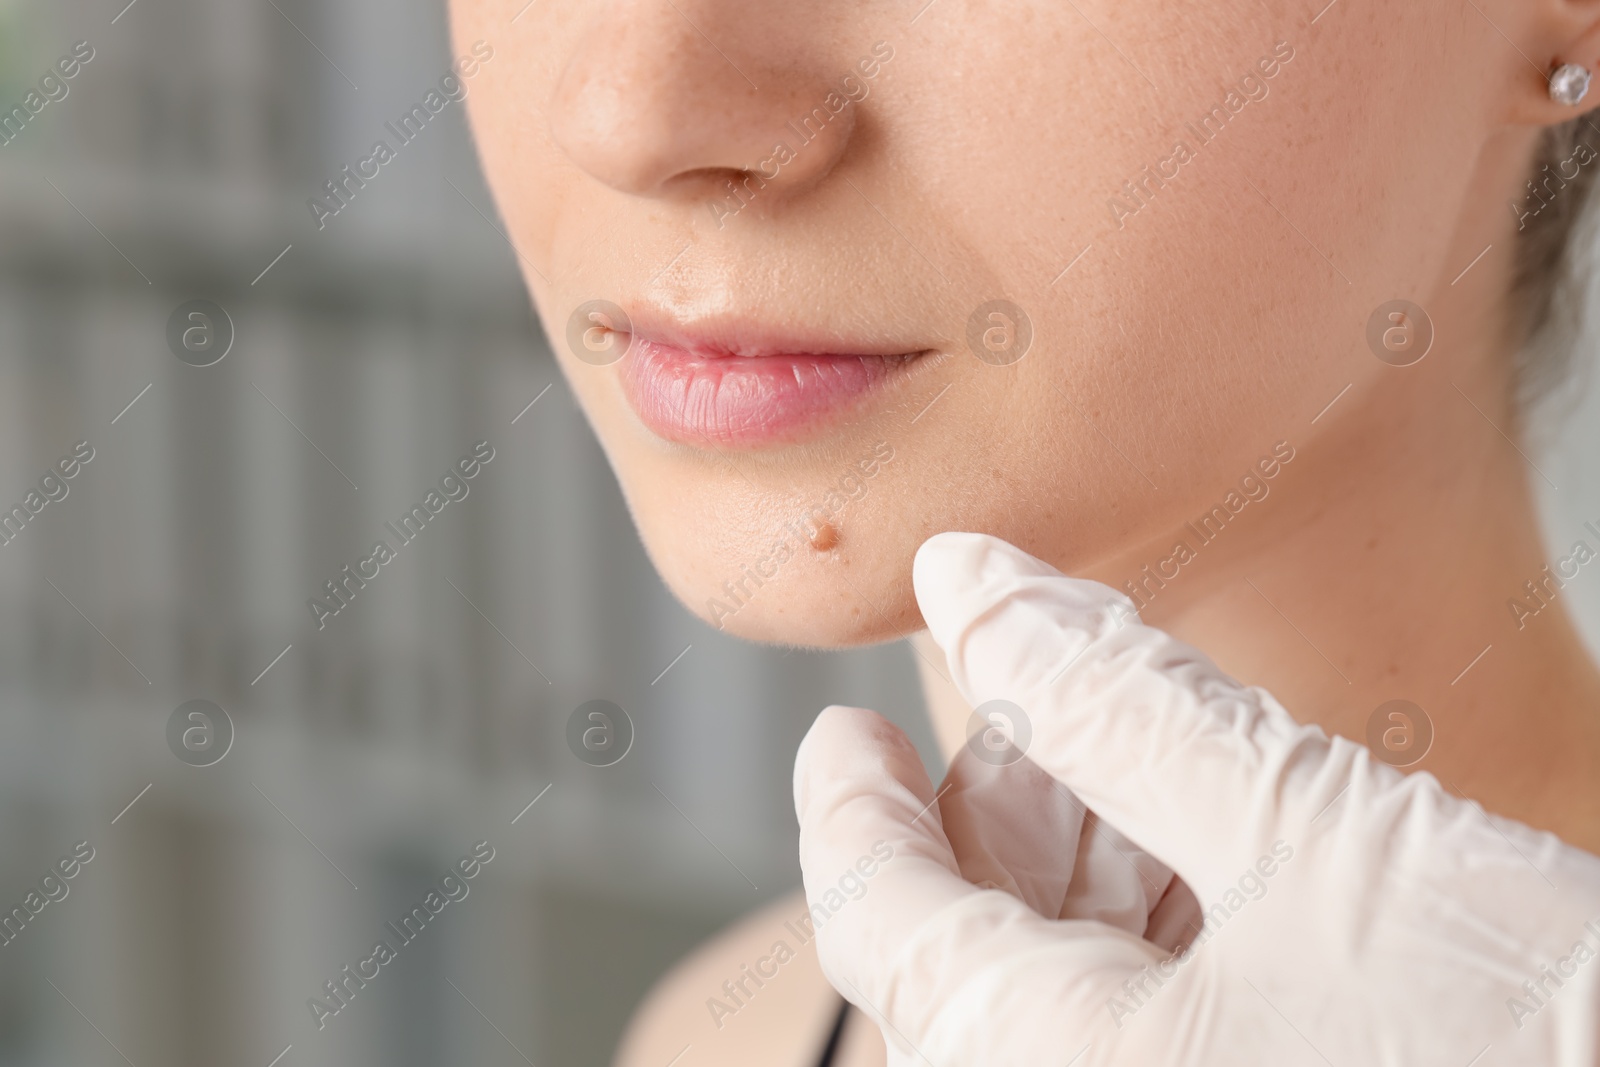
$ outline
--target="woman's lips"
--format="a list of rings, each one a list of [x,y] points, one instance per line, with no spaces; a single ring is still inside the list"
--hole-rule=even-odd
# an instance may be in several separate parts
[[[773,351],[752,355],[690,347],[643,338],[634,334],[620,367],[623,392],[644,424],[661,438],[688,445],[749,446],[799,439],[806,430],[845,410],[894,375],[898,369],[925,353],[879,354],[849,354]]]

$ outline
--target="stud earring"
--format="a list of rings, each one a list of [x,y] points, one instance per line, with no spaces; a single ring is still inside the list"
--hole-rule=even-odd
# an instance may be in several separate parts
[[[1586,96],[1591,80],[1591,72],[1583,66],[1567,63],[1558,66],[1549,77],[1549,93],[1552,100],[1566,106],[1575,106]]]

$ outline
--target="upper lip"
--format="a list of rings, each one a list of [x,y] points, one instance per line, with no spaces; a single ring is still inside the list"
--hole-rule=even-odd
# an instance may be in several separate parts
[[[908,355],[928,351],[926,346],[885,339],[873,340],[804,328],[777,327],[751,317],[729,314],[706,315],[688,321],[651,306],[624,306],[633,338],[676,348],[698,357],[709,358],[820,355],[847,357]]]

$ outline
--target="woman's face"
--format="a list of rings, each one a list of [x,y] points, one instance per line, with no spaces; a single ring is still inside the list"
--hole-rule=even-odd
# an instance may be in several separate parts
[[[920,627],[909,579],[913,551],[932,532],[957,528],[997,534],[1067,570],[1120,580],[1116,560],[1201,514],[1282,441],[1304,453],[1339,419],[1357,419],[1387,372],[1366,340],[1373,309],[1401,297],[1430,309],[1439,344],[1464,329],[1458,293],[1487,293],[1504,278],[1494,256],[1454,290],[1448,283],[1485,243],[1507,240],[1528,141],[1521,127],[1506,132],[1509,86],[1532,100],[1544,83],[1484,18],[1456,5],[1240,0],[988,4],[970,0],[755,2],[748,0],[455,0],[452,15],[457,52],[482,39],[495,51],[470,84],[469,106],[488,179],[558,360],[611,459],[653,560],[683,602],[714,625],[753,638],[831,646],[892,638]],[[1502,31],[1521,32],[1509,5],[1490,5]],[[1352,393],[1315,426],[1310,421],[1348,383]]]

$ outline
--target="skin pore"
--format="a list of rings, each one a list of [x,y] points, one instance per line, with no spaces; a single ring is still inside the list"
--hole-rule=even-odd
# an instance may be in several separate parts
[[[1507,300],[1526,172],[1540,128],[1574,116],[1546,95],[1548,63],[1600,61],[1598,0],[1377,5],[1269,0],[991,5],[973,1],[753,4],[745,0],[453,0],[456,51],[481,38],[497,49],[467,99],[485,172],[556,357],[606,450],[653,561],[682,602],[714,625],[749,638],[832,648],[909,637],[922,628],[910,585],[910,558],[926,536],[948,529],[995,533],[1074,575],[1144,586],[1142,617],[1202,649],[1233,676],[1268,689],[1299,719],[1363,742],[1373,710],[1395,697],[1419,704],[1433,724],[1433,747],[1417,766],[1489,808],[1600,852],[1600,682],[1559,600],[1520,623],[1508,605],[1546,566],[1509,367],[1518,332]],[[569,318],[590,300],[612,301],[636,322],[752,357],[779,350],[909,357],[853,403],[783,434],[667,439],[630,403],[621,363],[587,362],[566,342]],[[1434,336],[1426,358],[1402,368],[1378,360],[1366,337],[1375,308],[1400,297],[1425,308]],[[1033,339],[1022,358],[998,365],[976,357],[967,337],[975,311],[999,299],[1024,311]],[[664,987],[628,1047],[642,1048],[705,1030],[705,995]],[[911,638],[946,755],[963,741],[968,708],[946,683],[938,649]],[[1191,528],[1249,476],[1260,486],[1211,540]],[[797,962],[792,986],[808,991],[805,1034],[825,1026],[829,994]],[[811,1045],[762,1007],[772,1040],[798,1065]],[[738,931],[689,966],[753,959]],[[734,1062],[735,1041],[705,1038],[703,1062]],[[802,141],[793,122],[821,105],[830,117]],[[1587,533],[1552,531],[1563,546]]]

